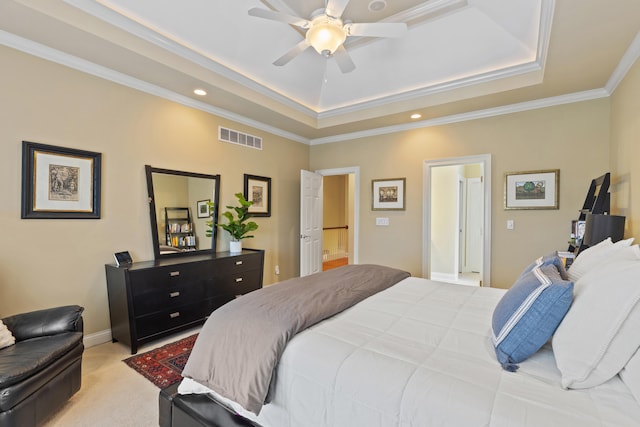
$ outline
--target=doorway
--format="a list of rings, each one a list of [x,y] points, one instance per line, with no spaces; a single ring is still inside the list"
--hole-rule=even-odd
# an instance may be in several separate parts
[[[333,249],[325,247],[322,236],[317,246],[321,250],[305,250],[309,245],[305,244],[309,238],[308,233],[301,231],[301,249],[300,253],[301,265],[301,275],[310,274],[322,269],[326,257],[326,261],[332,261],[333,255],[343,258],[343,251],[346,259],[338,261],[338,263],[358,264],[358,250],[360,183],[360,175],[359,166],[343,168],[326,169],[305,173],[321,177],[322,182],[319,187],[323,190],[313,196],[321,199],[313,204],[305,203],[307,190],[303,184],[301,191],[301,230],[306,230],[305,223],[315,216],[305,211],[312,210],[311,206],[319,207],[320,211],[317,216],[320,223],[313,225],[324,235],[324,228],[331,228],[336,227],[336,229],[326,231],[328,239],[333,239],[334,235],[342,234],[344,239],[336,247],[336,254],[332,253]],[[337,209],[341,211],[340,215],[334,215],[331,198],[335,195],[342,200]],[[324,198],[324,192],[325,182],[329,187],[329,196],[326,204]],[[330,184],[334,177],[337,184],[342,190],[336,191],[336,187]],[[308,268],[308,266],[322,266],[318,269]],[[335,218],[339,218],[337,223]],[[336,236],[335,241],[339,241]]]
[[[491,155],[479,155],[429,161],[425,161],[423,172],[424,176],[423,255],[423,276],[433,280],[478,286],[490,286],[490,251],[491,197],[490,169],[491,163]]]

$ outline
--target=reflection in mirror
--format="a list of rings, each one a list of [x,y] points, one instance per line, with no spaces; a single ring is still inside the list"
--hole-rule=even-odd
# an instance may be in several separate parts
[[[213,228],[211,237],[207,237],[207,221],[218,217],[218,211],[220,176],[153,168],[147,164],[146,171],[150,208],[150,218],[155,258],[171,256],[200,254],[204,252],[215,252],[216,246],[216,227]],[[208,200],[214,203],[213,213],[209,211]]]

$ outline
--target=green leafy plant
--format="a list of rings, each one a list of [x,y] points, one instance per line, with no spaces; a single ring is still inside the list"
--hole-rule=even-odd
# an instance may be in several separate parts
[[[221,214],[228,221],[225,223],[217,223],[215,225],[227,231],[230,235],[232,239],[237,241],[248,238],[255,237],[247,234],[258,229],[258,225],[254,222],[249,220],[253,215],[249,213],[249,209],[253,202],[245,199],[242,193],[236,193],[235,196],[238,200],[240,206],[225,206],[231,211],[227,211]],[[206,222],[207,227],[206,234],[209,238],[212,233],[213,223],[213,219]],[[213,202],[208,202],[210,210],[213,215]]]

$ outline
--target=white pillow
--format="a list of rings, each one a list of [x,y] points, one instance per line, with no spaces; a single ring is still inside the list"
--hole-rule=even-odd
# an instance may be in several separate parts
[[[635,397],[636,401],[640,404],[640,349],[638,349],[635,354],[629,361],[625,367],[620,373],[620,376],[622,380],[627,386]]]
[[[1,319],[0,322],[0,349],[7,347],[14,344],[15,343],[15,339],[11,332],[2,321]]]
[[[617,252],[617,257],[610,257],[607,263],[601,264],[597,270],[590,271],[576,282],[577,291],[572,306],[556,331],[552,343],[557,365],[562,375],[562,385],[566,388],[586,388],[602,384],[620,372],[640,345],[640,277],[640,249],[636,245]]]
[[[625,240],[621,240],[615,243],[611,242],[611,238],[608,238],[603,241],[580,252],[571,265],[568,271],[569,280],[577,282],[579,278],[590,271],[597,269],[598,266],[606,262],[611,257],[615,256],[617,251],[630,246],[633,242],[633,238]]]

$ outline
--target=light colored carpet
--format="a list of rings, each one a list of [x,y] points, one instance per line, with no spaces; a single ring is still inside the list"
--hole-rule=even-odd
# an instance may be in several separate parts
[[[120,343],[110,342],[86,349],[83,354],[82,377],[82,385],[80,391],[73,396],[61,410],[45,423],[45,427],[115,427],[158,427],[158,396],[160,389],[124,363],[123,360],[131,355],[128,347]],[[142,353],[196,333],[201,328],[196,328],[149,344],[140,348],[138,354]]]

